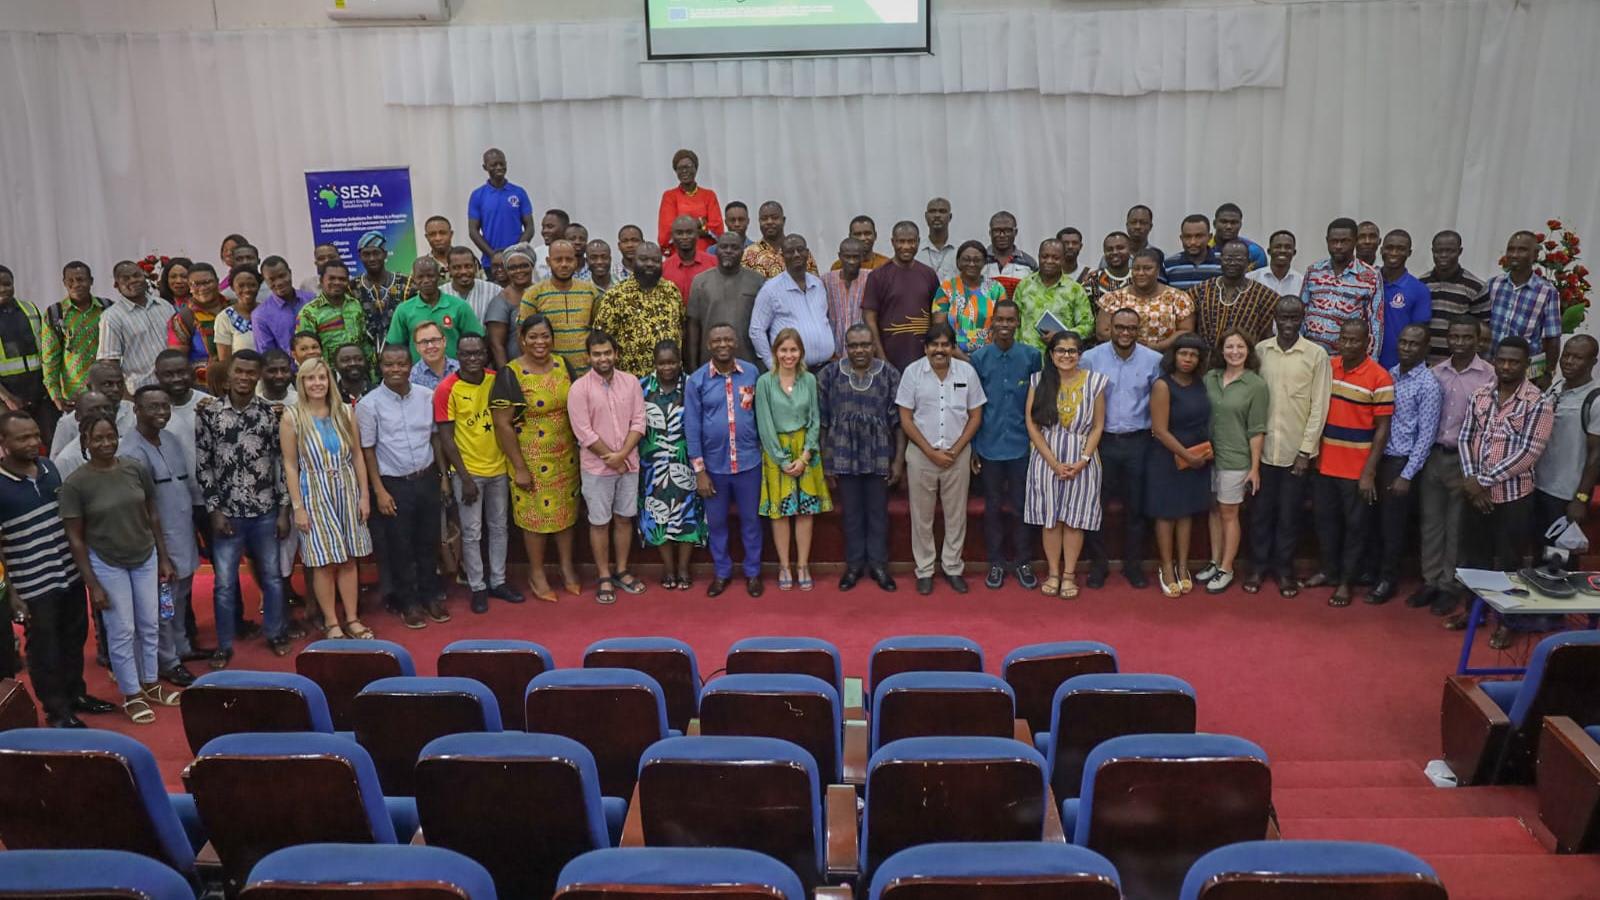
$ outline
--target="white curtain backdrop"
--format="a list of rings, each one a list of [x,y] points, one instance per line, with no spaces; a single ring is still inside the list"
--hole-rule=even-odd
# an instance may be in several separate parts
[[[1005,207],[1017,213],[1025,246],[1070,223],[1097,241],[1135,201],[1155,207],[1157,244],[1175,250],[1178,219],[1230,199],[1244,206],[1249,236],[1288,226],[1301,234],[1301,265],[1320,255],[1322,228],[1332,216],[1351,215],[1410,229],[1420,244],[1413,268],[1427,267],[1426,238],[1446,226],[1465,234],[1469,267],[1488,270],[1510,231],[1559,216],[1589,236],[1600,223],[1600,119],[1592,111],[1600,74],[1600,1],[1571,0],[1317,0],[1206,9],[1035,10],[953,14],[936,18],[933,57],[645,64],[637,23],[86,35],[0,32],[0,261],[17,271],[22,296],[56,299],[62,262],[84,258],[110,294],[110,263],[154,251],[214,259],[222,235],[238,230],[307,274],[311,245],[303,170],[389,164],[411,165],[417,217],[446,213],[465,244],[465,208],[485,146],[501,146],[539,209],[559,205],[608,240],[624,221],[651,226],[674,148],[694,147],[702,158],[701,180],[726,200],[783,200],[790,222],[827,259],[854,213],[876,217],[883,247],[893,220],[920,217],[926,198],[941,193],[954,202],[953,238],[982,237],[989,212]]]

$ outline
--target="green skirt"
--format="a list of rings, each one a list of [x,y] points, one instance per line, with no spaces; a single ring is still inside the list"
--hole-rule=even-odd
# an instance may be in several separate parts
[[[763,454],[762,465],[762,485],[759,511],[762,516],[773,519],[828,512],[832,506],[819,454],[814,454],[809,465],[799,477],[786,475],[769,455]],[[778,435],[778,442],[791,457],[797,459],[804,451],[806,434],[804,429]]]

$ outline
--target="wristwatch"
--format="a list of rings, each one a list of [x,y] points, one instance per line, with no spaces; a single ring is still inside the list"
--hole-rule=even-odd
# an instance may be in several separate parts
[[[1586,504],[1590,502],[1590,494],[1582,492],[1579,492],[1574,495],[1574,499]]]

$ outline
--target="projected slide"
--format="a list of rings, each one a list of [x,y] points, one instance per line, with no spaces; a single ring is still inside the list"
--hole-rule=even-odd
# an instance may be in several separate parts
[[[646,0],[649,55],[651,59],[668,59],[928,51],[928,0]]]

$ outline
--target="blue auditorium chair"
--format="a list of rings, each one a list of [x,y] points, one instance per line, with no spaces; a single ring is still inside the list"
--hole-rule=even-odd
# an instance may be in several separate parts
[[[1195,733],[1197,715],[1195,693],[1188,683],[1170,675],[1127,673],[1078,675],[1059,685],[1054,696],[1049,731],[1035,737],[1035,744],[1046,756],[1052,787],[1058,799],[1076,798],[1081,786],[1085,759],[1094,748],[1107,739],[1132,734]]]
[[[650,898],[703,898],[707,900],[808,900],[809,895],[794,872],[777,859],[754,851],[728,848],[618,848],[593,851],[575,859],[561,871],[554,900],[612,900],[627,893]]]
[[[398,844],[410,841],[418,826],[415,800],[408,797],[385,798],[372,759],[363,746],[342,736],[309,733],[238,733],[221,736],[208,743],[184,771],[185,783],[189,786],[220,862],[229,893],[237,891],[255,864],[274,850],[309,842]]]
[[[372,639],[330,639],[316,641],[308,645],[295,657],[295,668],[298,673],[309,678],[323,689],[335,729],[350,731],[354,730],[353,701],[360,690],[372,681],[386,677],[416,675],[416,670],[411,655],[404,647],[391,641]]]
[[[1541,820],[1553,835],[1558,853],[1589,853],[1600,851],[1600,726],[1581,727],[1570,717],[1553,716],[1544,720],[1538,751],[1537,787]]]
[[[502,729],[522,730],[524,726],[523,700],[528,683],[537,675],[555,668],[553,656],[547,648],[530,641],[510,639],[465,639],[452,642],[443,648],[437,660],[437,672],[439,676],[474,678],[488,687],[499,702]]]
[[[1041,733],[1049,730],[1052,713],[1052,702],[1058,687],[1069,678],[1084,674],[1112,673],[1118,671],[1119,665],[1115,650],[1109,645],[1098,641],[1059,641],[1026,645],[1013,650],[1003,659],[1001,675],[1014,689],[1018,716],[1027,720],[1032,733]]]
[[[1534,777],[1534,755],[1544,717],[1565,715],[1581,726],[1600,725],[1600,630],[1558,632],[1542,639],[1533,650],[1523,679],[1479,682],[1459,675],[1446,678],[1441,711],[1442,755],[1461,785],[1500,783],[1526,783]]]
[[[0,732],[0,843],[10,850],[125,850],[158,860],[189,877],[194,877],[196,852],[207,842],[192,796],[166,792],[154,755],[138,740],[109,731],[35,728]]]
[[[892,742],[874,753],[869,764],[862,829],[863,872],[869,874],[888,857],[911,846],[952,841],[1040,841],[1047,838],[1046,819],[1055,819],[1048,800],[1043,758],[1034,748],[1013,739],[986,737],[919,737]]]
[[[481,865],[456,852],[432,846],[310,843],[277,850],[260,860],[251,871],[240,900],[495,900],[497,895],[490,875]]]
[[[356,740],[371,754],[385,796],[411,796],[414,792],[414,772],[418,755],[424,746],[433,739],[450,734],[474,732],[500,732],[499,702],[486,686],[471,678],[400,676],[377,679],[358,692],[353,707]]]
[[[958,896],[978,900],[1035,900],[1046,897],[1056,900],[1121,900],[1118,873],[1108,860],[1092,851],[1069,844],[1038,842],[968,842],[925,844],[900,851],[881,863],[872,879],[867,900],[942,900]]]
[[[682,732],[697,713],[701,681],[693,649],[684,641],[667,637],[606,638],[595,642],[584,651],[583,664],[584,668],[617,668],[638,670],[653,677],[663,693],[669,727]]]
[[[640,756],[649,745],[676,732],[668,728],[665,703],[660,685],[649,675],[631,668],[582,668],[550,670],[532,679],[525,694],[524,707],[528,732],[559,734],[580,742],[594,755],[603,795],[624,798],[632,796]]]
[[[640,763],[636,811],[644,846],[736,847],[766,853],[787,863],[809,888],[856,875],[857,865],[855,841],[856,792],[845,786],[828,793],[825,818],[821,782],[812,753],[790,741],[761,737],[693,736],[664,739],[647,749]]]
[[[800,674],[733,674],[714,679],[706,685],[700,701],[700,734],[712,736],[746,736],[776,738],[793,742],[811,752],[826,785],[843,783],[842,714],[839,696],[830,684],[812,676]]]
[[[832,686],[842,702],[845,691],[840,652],[834,644],[823,639],[807,637],[763,636],[740,639],[729,648],[724,670],[730,675],[753,674],[789,674],[808,675],[819,678]]]
[[[983,670],[983,656],[981,647],[970,639],[949,635],[908,635],[885,638],[877,642],[870,653],[866,700],[869,702],[879,682],[893,675],[910,671],[956,671],[979,672]]]
[[[1271,778],[1268,757],[1259,746],[1240,737],[1209,734],[1150,734],[1116,737],[1101,743],[1087,756],[1079,798],[1063,800],[1062,823],[1075,844],[1097,851],[1115,864],[1129,897],[1170,897],[1176,894],[1193,862],[1212,849],[1239,842],[1265,838],[1271,807]]]
[[[581,743],[559,735],[517,732],[448,735],[426,745],[416,766],[416,801],[422,829],[429,845],[448,848],[471,857],[489,870],[502,897],[549,897],[557,875],[568,861],[588,851],[617,845],[627,809],[626,798],[602,797],[594,757]]]
[[[15,849],[0,853],[0,900],[80,900],[84,898],[128,900],[195,900],[195,889],[185,878],[170,867],[140,854],[114,850],[31,850]]]
[[[184,729],[191,753],[195,753],[214,737],[237,732],[314,732],[333,733],[334,729],[327,701],[322,689],[310,679],[294,673],[239,670],[224,670],[203,674],[184,692],[181,709]]]
[[[1447,892],[1434,871],[1413,854],[1384,845],[1358,842],[1308,840],[1263,840],[1237,843],[1208,852],[1192,865],[1182,885],[1180,900],[1290,900],[1311,896],[1333,900],[1345,897],[1355,900],[1447,900]]]
[[[909,671],[890,676],[877,683],[872,700],[870,749],[874,752],[884,745],[903,738],[937,736],[1017,737],[1014,695],[1011,686],[999,677],[981,672],[944,671]],[[1024,724],[1021,737],[1031,740]]]

